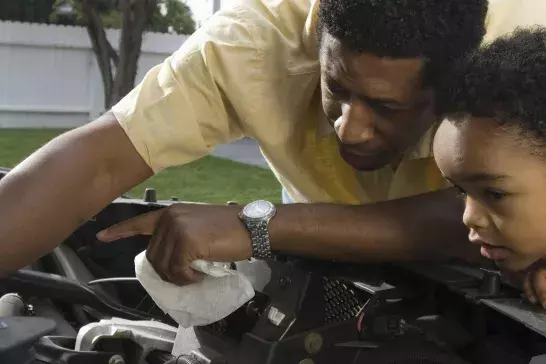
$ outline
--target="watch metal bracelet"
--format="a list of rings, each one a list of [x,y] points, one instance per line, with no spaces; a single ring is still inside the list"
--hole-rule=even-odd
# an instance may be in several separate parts
[[[252,254],[254,258],[262,260],[269,259],[273,259],[273,254],[271,249],[270,240],[268,229],[268,221],[261,221],[254,223],[249,223],[248,226],[250,233],[252,244]]]

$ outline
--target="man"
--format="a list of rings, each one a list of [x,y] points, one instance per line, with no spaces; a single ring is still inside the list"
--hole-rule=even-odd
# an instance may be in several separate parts
[[[321,204],[298,204],[278,206],[274,217],[265,216],[273,210],[269,204],[254,204],[246,210],[246,225],[239,219],[239,206],[177,206],[165,210],[148,252],[151,261],[164,278],[181,284],[198,278],[188,265],[193,259],[232,260],[255,256],[268,257],[270,242],[274,250],[333,259],[358,260],[387,260],[460,257],[468,244],[457,244],[467,235],[460,218],[462,207],[453,190],[444,186],[430,153],[430,129],[439,118],[434,112],[434,79],[453,59],[478,46],[483,36],[487,4],[485,0],[324,0],[319,3],[306,0],[247,0],[219,13],[185,42],[180,50],[152,70],[131,93],[99,120],[60,136],[29,157],[0,182],[0,270],[4,274],[21,267],[54,248],[79,226],[118,196],[166,167],[187,163],[209,153],[215,145],[246,136],[256,139],[281,184],[295,202],[325,202]],[[137,233],[150,233],[157,228],[157,213],[104,233],[99,237],[106,241]],[[264,220],[256,230],[249,221],[254,216]]]

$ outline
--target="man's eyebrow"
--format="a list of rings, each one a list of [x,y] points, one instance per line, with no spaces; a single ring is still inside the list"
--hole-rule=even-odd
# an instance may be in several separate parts
[[[455,179],[453,175],[451,178],[459,182],[463,181],[466,182],[488,182],[504,180],[510,177],[506,175],[497,174],[491,173],[479,172],[477,173],[465,173],[457,175]]]
[[[410,104],[406,102],[402,102],[399,100],[391,98],[377,97],[373,97],[373,98],[362,95],[359,95],[359,98],[365,101],[370,102],[376,104],[389,104],[398,106],[403,107],[408,107],[412,106]]]
[[[408,107],[411,105],[409,104],[393,98],[377,97],[371,97],[359,93],[355,93],[357,98],[365,102],[376,104],[393,104],[397,106],[404,107]],[[350,90],[350,87],[343,82],[333,77],[327,72],[325,72],[324,76],[327,84],[334,84],[345,89]],[[345,79],[349,80],[346,76]]]

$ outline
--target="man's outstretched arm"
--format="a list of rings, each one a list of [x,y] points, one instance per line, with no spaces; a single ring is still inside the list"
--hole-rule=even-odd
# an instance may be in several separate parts
[[[56,247],[80,225],[102,209],[111,201],[152,175],[152,171],[138,153],[112,113],[107,113],[96,121],[68,132],[56,138],[37,151],[15,168],[0,181],[0,247],[0,276],[20,268]]]
[[[442,260],[458,258],[476,262],[481,261],[478,249],[467,241],[467,230],[462,221],[463,206],[453,188],[412,197],[373,204],[356,206],[336,204],[302,204],[280,205],[276,215],[270,222],[269,229],[272,249],[279,252],[323,259],[358,262],[383,261]],[[249,258],[252,253],[250,235],[238,217],[240,206],[193,205],[178,204],[122,222],[100,233],[99,238],[105,242],[140,234],[152,236],[146,255],[157,272],[166,280],[181,284],[194,281],[199,278],[190,267],[192,261],[198,259],[214,261],[235,261]]]
[[[429,260],[463,258],[472,260],[479,259],[479,249],[468,242],[468,230],[462,222],[463,204],[453,188],[369,205],[352,206],[332,204],[290,205],[279,206],[277,215],[270,223],[271,244],[274,250],[325,258],[349,261],[408,260],[424,259]]]
[[[0,276],[28,264],[58,245],[81,224],[105,207],[108,203],[155,173],[171,166],[186,164],[208,154],[215,145],[244,137],[239,116],[231,102],[245,90],[263,87],[261,79],[256,79],[254,69],[259,50],[249,34],[247,26],[256,27],[251,18],[250,25],[241,21],[241,11],[228,11],[213,21],[207,31],[197,32],[177,51],[147,72],[140,83],[101,119],[58,137],[21,164],[0,182],[0,217]],[[256,105],[254,101],[245,95],[245,104]],[[227,33],[221,30],[227,27],[235,31]],[[258,26],[270,26],[268,21]]]

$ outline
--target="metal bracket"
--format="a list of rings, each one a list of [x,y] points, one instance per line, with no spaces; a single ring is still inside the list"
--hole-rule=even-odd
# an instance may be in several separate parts
[[[75,348],[76,351],[92,351],[97,343],[102,339],[107,338],[129,339],[138,344],[142,349],[138,364],[145,364],[145,358],[152,350],[159,350],[167,352],[172,352],[177,332],[177,328],[155,321],[133,321],[116,318],[109,320],[102,320],[99,322],[89,324],[81,328],[77,336]]]

